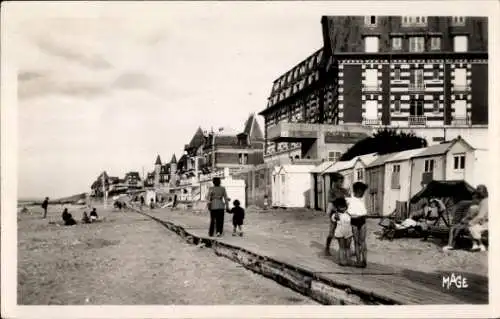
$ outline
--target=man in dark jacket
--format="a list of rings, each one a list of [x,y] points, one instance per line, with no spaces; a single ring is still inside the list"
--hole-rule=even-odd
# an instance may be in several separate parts
[[[43,208],[44,212],[43,218],[44,220],[47,216],[48,203],[49,199],[50,198],[46,197],[41,206]]]

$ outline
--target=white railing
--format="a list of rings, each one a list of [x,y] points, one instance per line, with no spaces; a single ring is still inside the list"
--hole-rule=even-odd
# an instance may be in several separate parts
[[[470,125],[471,123],[471,121],[469,117],[467,116],[463,116],[465,117],[455,117],[452,121],[452,125],[457,126],[463,126]]]
[[[426,116],[418,116],[410,115],[408,119],[410,127],[411,126],[425,126],[426,124]]]
[[[362,89],[362,91],[367,92],[377,92],[381,90],[381,86],[376,84],[374,85],[365,85]]]
[[[421,91],[425,90],[425,84],[423,83],[410,83],[408,87],[408,90],[411,91]]]
[[[364,126],[365,125],[375,125],[373,126],[381,125],[381,120],[379,119],[370,119],[364,118],[362,122]]]
[[[470,87],[469,87],[466,85],[454,85],[453,87],[453,91],[456,92],[466,92],[470,91]]]

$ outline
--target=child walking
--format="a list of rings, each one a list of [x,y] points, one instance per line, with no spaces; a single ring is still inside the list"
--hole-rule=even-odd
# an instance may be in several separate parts
[[[351,224],[351,218],[347,210],[347,203],[345,198],[339,196],[333,203],[336,209],[338,216],[336,223],[335,233],[335,237],[338,241],[339,247],[338,253],[339,265],[342,266],[346,266],[350,264],[350,251],[352,236],[353,236]],[[332,215],[331,219],[335,221],[335,215]]]
[[[231,214],[233,214],[233,236],[237,236],[237,227],[239,230],[239,236],[242,237],[243,235],[242,227],[244,219],[245,212],[243,208],[240,205],[240,201],[238,200],[234,200],[233,202],[233,206],[234,206],[230,211]]]
[[[347,199],[348,205],[348,211],[351,218],[352,231],[353,235],[356,259],[356,267],[366,268],[367,264],[366,230],[366,218],[367,212],[363,198],[364,195],[367,188],[367,185],[361,182],[357,182],[353,184],[353,196]]]

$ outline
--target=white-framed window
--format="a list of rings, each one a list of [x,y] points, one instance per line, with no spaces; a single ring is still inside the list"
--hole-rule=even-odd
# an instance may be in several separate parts
[[[395,69],[394,72],[394,79],[399,81],[401,78],[401,70],[399,69]]]
[[[429,173],[434,171],[434,159],[427,159],[429,160],[425,160],[424,165],[424,172]]]
[[[340,159],[341,155],[341,152],[335,151],[331,151],[330,153],[329,151],[328,161],[335,162],[336,162]]]
[[[402,38],[400,37],[393,37],[392,40],[392,49],[395,50],[401,50],[402,48]]]
[[[465,168],[465,158],[466,160],[465,154],[454,154],[453,159],[453,166],[454,170],[464,170]]]
[[[468,37],[464,35],[458,35],[460,36],[455,36],[453,40],[454,40],[454,52],[466,52],[468,49]]]
[[[438,80],[439,78],[439,70],[433,70],[433,78],[434,80]]]
[[[394,103],[394,112],[396,113],[400,113],[401,111],[401,101],[399,100],[395,100]]]
[[[426,26],[427,24],[427,17],[425,16],[403,16],[402,19],[402,25],[405,26]]]
[[[421,36],[418,36],[414,37],[410,37],[409,40],[409,52],[424,52],[425,50],[425,38]]]
[[[239,153],[239,164],[242,165],[246,165],[248,162],[248,154],[241,153],[240,155]]]
[[[434,100],[433,103],[433,113],[439,113],[439,100]]]
[[[378,21],[376,20],[378,20],[376,16],[365,16],[365,25],[368,26],[372,27],[376,26]]]
[[[367,88],[374,89],[378,88],[378,70],[376,69],[366,69],[365,72],[365,87]]]
[[[365,46],[365,52],[371,53],[375,52],[379,52],[379,37],[375,36],[367,36],[364,38]]]
[[[378,118],[378,101],[374,100],[369,100],[365,102],[365,119],[372,120],[377,120]]]
[[[464,26],[465,24],[465,17],[463,16],[453,16],[451,19],[451,25],[454,26]]]
[[[410,89],[422,89],[424,86],[424,73],[422,69],[413,69],[415,70],[411,70],[410,77]]]
[[[467,112],[467,101],[465,100],[455,100],[453,105],[453,109],[455,117],[456,118],[461,119],[466,118]]]
[[[459,88],[463,88],[466,87],[467,83],[467,79],[466,74],[467,76],[467,70],[464,68],[456,68],[454,74],[454,83],[455,87]]]
[[[441,48],[441,37],[431,37],[431,50],[440,50]]]
[[[364,170],[361,168],[356,170],[357,177],[357,181],[361,181],[365,178],[363,176]]]

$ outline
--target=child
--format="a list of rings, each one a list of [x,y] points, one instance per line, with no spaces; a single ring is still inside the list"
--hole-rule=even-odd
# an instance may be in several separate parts
[[[364,195],[367,188],[367,185],[361,182],[357,182],[353,184],[353,194],[354,196],[347,199],[348,205],[348,211],[351,218],[352,231],[353,235],[356,259],[356,266],[363,268],[367,267],[366,255],[367,257],[366,236],[366,218],[367,212],[363,198]]]
[[[86,224],[90,223],[91,222],[89,217],[86,211],[84,211],[82,218],[82,222]]]
[[[329,193],[327,212],[329,216],[330,221],[330,225],[329,234],[326,240],[325,255],[330,256],[330,247],[332,239],[335,237],[335,232],[337,216],[335,204],[333,204],[336,198],[344,198],[349,196],[348,191],[343,187],[344,181],[344,176],[338,173],[333,173],[331,176],[332,184]],[[335,219],[332,219],[332,216],[336,217]]]
[[[339,244],[338,257],[340,266],[347,266],[349,262],[351,242],[352,236],[351,218],[347,210],[347,203],[345,198],[341,197],[335,199],[333,203],[335,207],[338,216],[336,219],[335,214],[331,216],[332,221],[336,221],[336,226],[334,235],[337,239]]]
[[[233,214],[233,234],[231,235],[236,236],[237,234],[237,228],[239,228],[239,234],[241,238],[243,236],[242,227],[245,213],[244,209],[240,206],[240,204],[239,200],[234,200],[233,204],[234,206],[230,211],[231,214]]]
[[[93,209],[90,214],[90,218],[91,222],[93,222],[97,220],[98,218],[97,211],[96,213],[96,208],[93,208]]]

